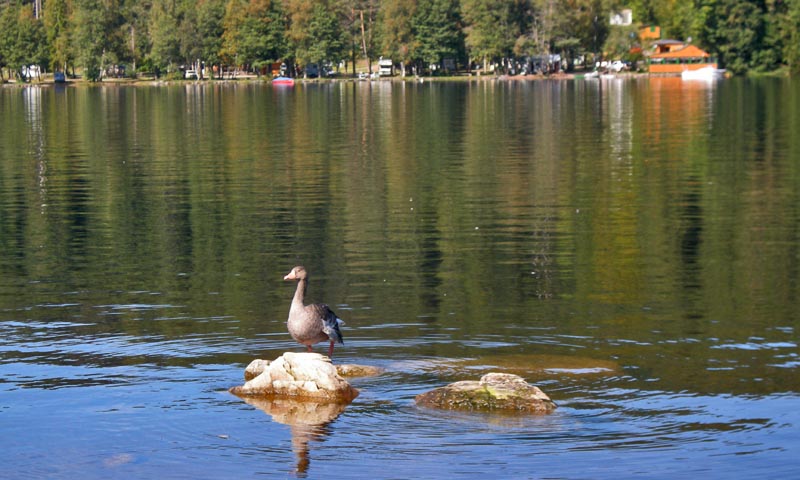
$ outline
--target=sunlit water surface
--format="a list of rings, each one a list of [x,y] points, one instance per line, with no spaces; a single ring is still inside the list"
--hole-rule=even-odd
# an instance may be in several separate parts
[[[311,84],[284,89],[258,84],[1,88],[0,106],[0,478],[481,478],[770,478],[790,478],[800,472],[798,322],[800,247],[800,84],[779,80],[683,83],[678,79],[606,79],[581,81]],[[328,302],[346,320],[345,345],[336,349],[334,361],[383,367],[384,375],[350,380],[362,394],[329,422],[314,426],[288,425],[229,393],[250,360],[300,350],[284,329],[293,286],[281,280],[293,265],[302,263],[311,271],[310,300]],[[548,393],[560,406],[552,415],[527,417],[433,411],[414,406],[415,395],[453,381],[477,378],[492,370],[519,374]]]

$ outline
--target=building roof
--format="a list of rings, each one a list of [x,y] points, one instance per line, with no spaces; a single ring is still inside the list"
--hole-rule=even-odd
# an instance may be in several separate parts
[[[649,56],[652,58],[706,58],[710,57],[710,54],[699,48],[693,45],[687,45],[684,47],[679,49],[661,53],[656,53]]]

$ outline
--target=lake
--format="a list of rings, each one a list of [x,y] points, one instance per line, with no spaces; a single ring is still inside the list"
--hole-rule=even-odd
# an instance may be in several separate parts
[[[0,478],[487,478],[615,479],[620,478],[788,478],[800,472],[800,348],[800,83],[781,79],[729,79],[715,83],[644,77],[591,80],[309,83],[283,89],[260,83],[194,83],[154,86],[50,86],[0,89]],[[229,393],[251,360],[304,349],[289,337],[285,323],[295,285],[281,280],[298,263],[310,271],[309,300],[329,303],[347,323],[333,361],[385,368],[383,375],[350,380],[362,392],[354,402],[315,425],[292,424]],[[560,407],[551,415],[517,416],[436,411],[414,406],[415,395],[458,380],[474,380],[491,371],[515,373],[544,390]]]

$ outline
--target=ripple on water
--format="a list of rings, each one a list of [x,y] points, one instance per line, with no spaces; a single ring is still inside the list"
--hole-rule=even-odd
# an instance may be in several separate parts
[[[592,450],[613,448],[638,449],[682,449],[685,445],[695,443],[707,445],[708,450],[720,455],[732,455],[760,449],[772,449],[774,445],[750,443],[745,447],[737,442],[769,435],[777,426],[761,399],[748,399],[732,396],[708,396],[692,394],[677,394],[666,392],[648,392],[636,390],[611,389],[592,399],[576,398],[565,404],[570,408],[574,408],[575,421],[580,421],[582,426],[581,435],[588,436],[587,441],[572,448]],[[718,441],[721,434],[727,439],[723,445]],[[594,421],[581,421],[593,417]]]
[[[797,344],[793,342],[760,342],[752,341],[754,342],[738,343],[726,343],[719,345],[714,345],[709,348],[713,349],[730,350],[770,350],[792,348],[797,348]]]
[[[159,333],[134,335],[115,331],[107,325],[82,322],[0,321],[0,362],[3,388],[9,390],[28,388],[54,390],[59,389],[140,384],[152,381],[154,371],[171,367],[190,367],[219,361],[222,355],[232,363],[246,362],[249,357],[236,333],[224,325],[228,320],[221,319],[222,333],[196,333],[194,325],[206,322],[216,324],[218,319],[189,319],[193,326],[187,334],[175,334]]]
[[[773,449],[774,445],[763,440],[782,427],[772,419],[761,399],[744,399],[732,396],[709,396],[612,388],[597,392],[596,397],[576,396],[563,400],[559,409],[551,415],[518,416],[487,413],[442,411],[416,407],[413,403],[413,394],[428,387],[415,376],[402,373],[391,373],[381,380],[371,380],[370,390],[350,405],[330,427],[328,435],[339,439],[327,454],[336,454],[340,463],[362,465],[367,473],[388,461],[398,462],[398,476],[430,467],[453,473],[453,469],[429,462],[433,451],[438,462],[448,458],[459,458],[459,462],[480,452],[485,471],[487,460],[512,475],[523,474],[535,461],[536,455],[561,456],[571,459],[558,473],[568,477],[607,464],[597,461],[618,451],[626,459],[616,466],[626,472],[642,459],[650,459],[656,468],[672,455],[699,462],[715,456],[722,458]],[[401,388],[400,394],[388,386],[381,392],[379,385],[382,381]],[[712,462],[710,468],[718,468],[725,463]],[[788,403],[792,398],[772,399]],[[702,445],[698,450],[687,446],[693,444]],[[577,458],[572,453],[589,454]]]

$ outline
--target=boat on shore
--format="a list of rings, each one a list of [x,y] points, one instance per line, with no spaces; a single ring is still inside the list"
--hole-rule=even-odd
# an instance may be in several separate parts
[[[701,80],[707,81],[725,78],[724,77],[726,70],[724,69],[719,69],[712,66],[709,66],[698,69],[692,70],[684,70],[681,74],[681,78],[684,80]]]
[[[282,76],[279,76],[274,78],[273,79],[271,83],[274,85],[280,85],[293,86],[295,82],[294,78]]]

